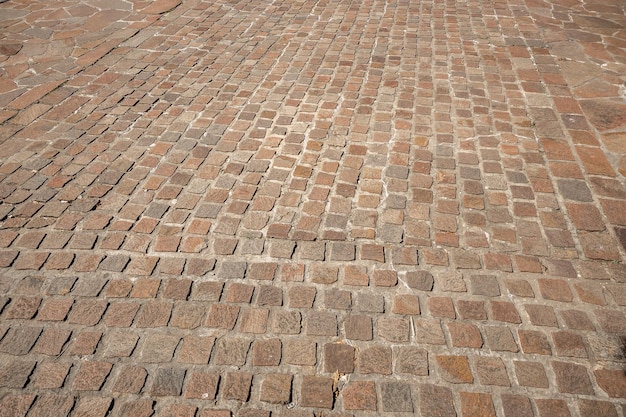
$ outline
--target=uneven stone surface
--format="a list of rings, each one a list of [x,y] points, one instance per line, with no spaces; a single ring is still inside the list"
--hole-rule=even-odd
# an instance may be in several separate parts
[[[0,389],[0,417],[73,416],[241,416],[386,415],[523,417],[625,415],[626,255],[626,103],[626,10],[623,2],[596,0],[409,0],[321,1],[89,0],[57,2],[0,0]]]

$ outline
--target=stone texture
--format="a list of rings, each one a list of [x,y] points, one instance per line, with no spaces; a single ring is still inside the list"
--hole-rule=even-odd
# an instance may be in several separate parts
[[[419,400],[421,414],[446,417],[452,417],[457,416],[455,409],[452,391],[448,388],[429,384],[424,384],[419,386]]]
[[[396,362],[395,368],[396,372],[421,376],[426,376],[429,374],[428,355],[427,350],[416,347],[408,346],[402,346],[394,349],[395,360]]]
[[[226,374],[222,390],[222,395],[224,399],[241,401],[244,402],[248,400],[252,381],[252,374],[239,372],[230,372]]]
[[[461,410],[463,415],[470,415],[491,416],[495,417],[496,415],[491,395],[484,393],[462,392],[460,393],[461,401]]]
[[[357,381],[350,383],[342,392],[343,402],[345,410],[362,410],[377,411],[377,396],[374,382],[370,381]]]
[[[381,399],[383,412],[413,412],[413,406],[411,392],[411,385],[399,382],[386,382],[381,385]]]
[[[355,359],[355,349],[349,345],[337,343],[331,343],[324,345],[324,368],[325,372],[332,373],[336,372],[344,374],[353,372]]]
[[[219,374],[215,374],[202,372],[191,372],[187,377],[186,385],[184,391],[184,396],[187,398],[210,400],[215,399],[220,378]]]
[[[441,355],[436,357],[436,359],[440,369],[442,378],[447,381],[453,383],[472,383],[474,379],[469,364],[467,357],[463,356],[445,356]]]
[[[283,374],[268,374],[265,378],[262,384],[260,397],[261,401],[277,404],[285,404],[289,402],[291,398],[291,390],[292,376]]]
[[[11,2],[2,0],[0,54],[0,299],[0,417],[129,415],[146,416],[246,417],[381,414],[439,416],[623,416],[626,306],[626,188],[623,5],[616,1],[436,2],[424,1],[319,2],[139,1]]]
[[[301,397],[301,405],[304,407],[311,407],[328,409],[332,409],[334,401],[333,388],[333,382],[331,378],[312,376],[303,376],[300,393]]]

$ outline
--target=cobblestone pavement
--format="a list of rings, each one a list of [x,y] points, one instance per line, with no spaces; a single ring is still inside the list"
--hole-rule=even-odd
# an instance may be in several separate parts
[[[0,417],[129,416],[227,417],[389,415],[511,417],[625,417],[626,258],[626,4],[615,0],[155,0],[8,0],[0,8]]]

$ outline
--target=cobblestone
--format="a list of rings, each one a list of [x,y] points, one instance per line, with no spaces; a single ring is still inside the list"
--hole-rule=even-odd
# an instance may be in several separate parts
[[[157,0],[152,2],[3,2],[0,43],[0,416],[284,416],[403,414],[434,416],[623,416],[626,380],[623,373],[626,293],[626,154],[624,150],[624,4],[604,1],[482,2],[366,0],[362,2]]]

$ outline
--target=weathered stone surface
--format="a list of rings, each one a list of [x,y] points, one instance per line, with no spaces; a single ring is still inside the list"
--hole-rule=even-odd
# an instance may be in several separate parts
[[[583,100],[580,104],[585,113],[589,118],[589,120],[594,127],[601,131],[612,130],[626,125],[626,105],[623,104],[616,101],[606,100]]]
[[[0,1],[0,391],[0,417],[132,416],[231,417],[388,415],[521,417],[623,415],[626,307],[626,119],[623,3],[609,0],[387,1],[281,1],[81,0],[65,2]]]

